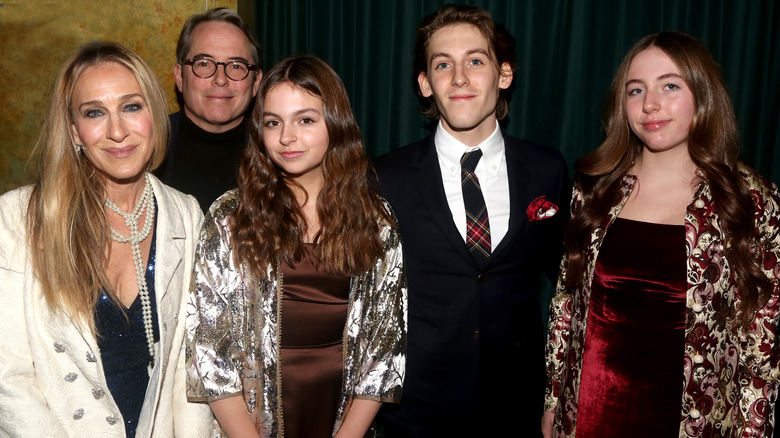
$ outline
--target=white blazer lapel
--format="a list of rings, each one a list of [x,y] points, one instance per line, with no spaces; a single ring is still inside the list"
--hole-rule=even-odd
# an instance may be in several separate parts
[[[153,369],[150,378],[150,384],[147,390],[153,392],[153,402],[149,403],[149,392],[139,422],[139,428],[149,426],[154,420],[161,389],[161,378],[169,356],[176,326],[175,321],[184,292],[182,290],[184,273],[182,268],[186,232],[181,216],[186,213],[179,210],[178,205],[167,192],[168,188],[162,185],[156,177],[150,176],[157,204],[155,275],[154,282],[158,324],[160,336]]]

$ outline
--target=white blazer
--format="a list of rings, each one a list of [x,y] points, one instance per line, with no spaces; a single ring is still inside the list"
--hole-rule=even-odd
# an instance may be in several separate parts
[[[100,354],[95,335],[84,330],[61,312],[53,312],[46,303],[32,269],[26,233],[26,211],[31,190],[30,186],[8,192],[0,198],[0,437],[126,437],[122,416],[107,387]],[[156,345],[156,355],[137,429],[137,437],[208,437],[214,420],[208,405],[187,402],[186,398],[183,342],[186,300],[182,299],[188,289],[194,250],[203,216],[196,199],[162,184],[158,179],[150,175],[158,207],[156,247],[155,287],[160,340]]]

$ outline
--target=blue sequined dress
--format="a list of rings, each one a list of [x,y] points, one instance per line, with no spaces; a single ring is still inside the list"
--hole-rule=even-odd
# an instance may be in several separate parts
[[[97,305],[95,313],[96,323],[99,335],[97,339],[107,385],[123,417],[127,438],[134,438],[149,381],[148,367],[151,360],[145,335],[140,293],[128,309],[121,304],[117,305],[104,291]],[[151,306],[155,342],[159,341],[159,331],[154,287],[156,223],[145,273]]]

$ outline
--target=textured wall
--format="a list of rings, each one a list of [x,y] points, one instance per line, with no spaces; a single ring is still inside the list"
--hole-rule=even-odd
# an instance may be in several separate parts
[[[81,44],[94,40],[117,41],[131,48],[150,64],[166,90],[171,111],[178,110],[173,73],[176,41],[182,25],[188,16],[214,7],[225,6],[236,9],[237,0],[0,0],[0,193],[30,182],[32,176],[30,170],[25,171],[28,158],[38,134],[41,119],[47,104],[46,96],[54,76],[65,59]]]

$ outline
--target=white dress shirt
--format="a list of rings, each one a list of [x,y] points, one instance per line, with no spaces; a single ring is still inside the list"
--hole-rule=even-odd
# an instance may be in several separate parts
[[[447,132],[439,122],[434,138],[435,148],[438,156],[446,198],[455,224],[465,243],[467,230],[465,209],[461,184],[461,172],[460,159],[465,152],[481,149],[483,154],[475,169],[475,173],[479,181],[487,207],[491,237],[491,251],[495,249],[507,232],[510,214],[509,188],[505,155],[505,143],[497,121],[495,131],[478,146],[470,147],[460,142]]]

